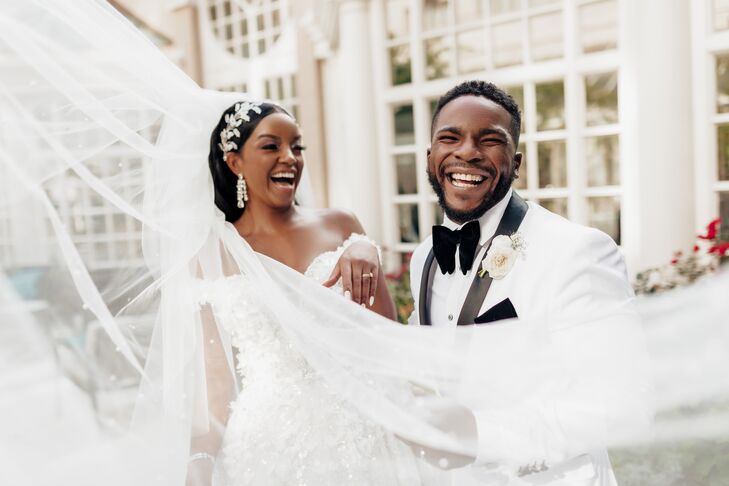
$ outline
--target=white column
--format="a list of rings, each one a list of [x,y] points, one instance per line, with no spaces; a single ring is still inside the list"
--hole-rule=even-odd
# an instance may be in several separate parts
[[[345,208],[354,212],[370,235],[378,241],[381,237],[378,164],[377,135],[375,127],[375,113],[370,42],[369,2],[365,0],[342,0],[339,7],[339,48],[328,81],[324,94],[329,119],[327,125],[332,129],[327,132],[329,151],[329,181],[330,205]]]
[[[175,48],[179,49],[183,54],[181,61],[181,68],[197,83],[202,86],[204,82],[201,55],[198,15],[199,15],[197,7],[191,0],[170,0],[170,18],[171,30],[174,35],[174,40]]]
[[[709,54],[712,44],[711,28],[707,23],[707,18],[710,13],[711,5],[707,2],[694,2],[691,7],[693,80],[693,96],[694,154],[693,158],[695,174],[696,208],[695,208],[697,231],[703,231],[707,223],[718,216],[715,187],[717,175],[717,150],[716,129],[712,119],[715,114],[715,103],[716,83],[714,58]]]
[[[692,148],[691,74],[689,0],[622,0],[621,5],[621,51],[625,61],[620,73],[619,99],[623,130],[621,138],[623,167],[623,242],[629,267],[632,273],[648,267],[667,263],[675,250],[690,249],[694,233],[694,197]]]
[[[323,76],[321,65],[323,55],[328,53],[329,44],[315,21],[313,0],[291,2],[291,13],[293,18],[300,19],[297,30],[296,45],[298,68],[296,75],[296,97],[299,105],[298,119],[303,131],[303,136],[306,146],[306,169],[313,192],[315,207],[328,207],[327,174],[327,154],[325,146],[325,122],[323,92]]]

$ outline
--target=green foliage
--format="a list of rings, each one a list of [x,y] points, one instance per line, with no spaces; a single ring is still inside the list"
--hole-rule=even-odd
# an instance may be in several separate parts
[[[391,49],[390,54],[390,59],[392,82],[393,86],[410,83],[412,81],[411,64],[409,50],[408,46],[399,46]]]
[[[408,319],[414,308],[414,303],[410,287],[410,276],[408,264],[403,264],[399,272],[387,275],[386,280],[390,293],[393,297],[396,309],[398,321],[403,324],[407,324]]]
[[[411,68],[409,63],[405,64],[397,64],[393,65],[392,70],[392,83],[394,86],[402,84],[407,84],[411,82]]]
[[[659,447],[626,449],[611,451],[610,455],[618,482],[622,486],[726,486],[729,482],[729,440],[691,441],[664,445]]]
[[[426,77],[429,80],[442,78],[448,75],[449,71],[449,65],[447,60],[448,52],[448,48],[443,41],[439,42],[431,41],[425,43]]]

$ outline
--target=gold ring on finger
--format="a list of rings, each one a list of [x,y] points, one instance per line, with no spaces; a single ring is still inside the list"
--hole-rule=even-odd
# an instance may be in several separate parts
[[[371,273],[368,273],[362,274],[362,278],[373,278],[374,276],[374,274],[370,272]]]

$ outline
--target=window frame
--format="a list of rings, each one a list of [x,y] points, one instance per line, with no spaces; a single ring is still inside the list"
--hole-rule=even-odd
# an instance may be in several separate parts
[[[579,36],[578,7],[602,0],[565,0],[559,4],[563,25],[571,28],[563,30],[563,58],[531,63],[527,52],[523,53],[524,64],[495,69],[491,66],[490,49],[486,49],[486,70],[430,80],[425,79],[423,41],[435,32],[446,32],[454,37],[456,31],[454,22],[437,31],[422,33],[422,0],[410,0],[410,25],[408,38],[411,54],[411,83],[393,86],[389,76],[377,83],[378,106],[377,114],[381,144],[380,171],[382,175],[383,225],[386,247],[397,253],[412,252],[419,244],[400,243],[396,203],[417,202],[421,242],[427,236],[436,216],[433,205],[438,202],[427,181],[426,170],[426,149],[430,144],[430,103],[456,84],[467,79],[485,78],[501,87],[524,86],[523,116],[526,120],[521,139],[527,148],[526,166],[528,187],[517,191],[528,200],[566,197],[569,219],[582,224],[587,224],[589,197],[616,197],[620,199],[621,214],[625,212],[624,185],[626,178],[624,163],[619,164],[620,185],[587,187],[586,161],[584,157],[587,136],[618,135],[618,161],[627,160],[622,137],[625,120],[620,95],[622,82],[621,25],[622,0],[616,0],[615,49],[583,54]],[[413,104],[415,143],[407,148],[415,151],[418,195],[397,195],[394,159],[394,138],[392,106]],[[618,75],[618,123],[587,127],[585,119],[586,108],[584,76],[614,72]],[[563,78],[565,85],[565,130],[536,133],[535,83]],[[567,187],[537,189],[536,142],[556,136],[566,141]],[[557,7],[547,6],[536,9],[523,8],[518,12],[501,15],[488,21],[488,7],[481,21],[469,23],[469,30],[479,25],[490,26],[498,21],[522,18],[522,50],[528,50],[528,18],[535,14],[555,11]],[[403,44],[405,38],[387,39],[383,28],[373,31],[373,57],[384,72],[390,72],[389,47]],[[384,0],[375,0],[371,14],[384,20]],[[624,243],[626,226],[621,216],[620,233]],[[393,269],[402,259],[393,257],[389,262]],[[451,2],[451,18],[455,8]]]

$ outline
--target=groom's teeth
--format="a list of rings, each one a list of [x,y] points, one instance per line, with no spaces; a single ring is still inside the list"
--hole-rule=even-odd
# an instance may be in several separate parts
[[[449,176],[452,184],[457,187],[468,188],[472,188],[481,183],[485,178],[484,176],[472,174],[458,173],[454,173]]]
[[[455,180],[457,180],[455,179],[466,181],[481,182],[484,178],[483,176],[477,175],[467,174],[455,173],[450,176]]]

